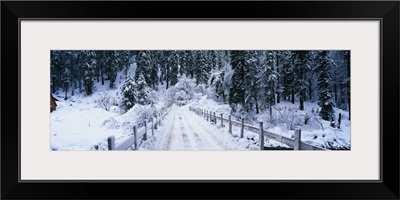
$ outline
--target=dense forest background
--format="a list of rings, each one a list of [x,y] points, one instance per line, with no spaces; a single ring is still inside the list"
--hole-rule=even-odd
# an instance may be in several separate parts
[[[127,111],[136,104],[147,105],[154,103],[151,93],[157,93],[161,85],[167,89],[178,84],[184,88],[185,80],[189,79],[193,81],[196,92],[207,93],[208,97],[223,104],[228,104],[234,112],[258,113],[265,112],[272,114],[273,106],[285,100],[298,105],[299,110],[304,110],[305,102],[316,102],[320,107],[318,113],[321,118],[329,121],[334,118],[334,107],[349,111],[349,121],[350,119],[350,51],[297,51],[281,50],[277,51],[257,50],[187,50],[101,51],[94,51],[86,50],[78,51],[52,50],[51,55],[51,93],[63,91],[65,100],[78,93],[90,96],[96,91],[95,83],[103,85],[108,82],[109,89],[119,89],[120,97],[115,104]],[[186,90],[177,91],[174,95],[179,99],[190,99],[190,91]],[[116,88],[116,82],[118,74],[122,74],[124,82],[120,88]],[[133,74],[129,71],[133,63],[136,67]]]

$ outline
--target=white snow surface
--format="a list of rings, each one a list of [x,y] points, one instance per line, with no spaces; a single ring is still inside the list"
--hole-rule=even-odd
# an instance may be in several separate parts
[[[351,124],[348,118],[348,112],[337,108],[334,108],[336,119],[340,112],[342,115],[341,128],[332,128],[329,121],[321,120],[315,112],[320,108],[317,103],[309,102],[304,102],[305,110],[301,111],[298,109],[299,103],[292,104],[291,102],[282,101],[274,106],[272,119],[269,115],[268,111],[262,111],[258,114],[253,113],[251,117],[244,115],[246,124],[258,127],[258,122],[262,121],[264,124],[264,130],[293,139],[294,137],[294,128],[301,128],[301,141],[315,146],[332,149],[351,149]],[[210,111],[215,112],[217,116],[222,113],[225,119],[229,115],[231,115],[233,120],[240,121],[240,118],[232,115],[232,110],[229,105],[216,102],[205,95],[188,105],[198,108]],[[273,147],[277,146],[282,147],[288,147],[288,146],[268,139],[267,137],[266,140],[265,147]],[[304,120],[304,116],[310,116],[310,123],[307,125],[296,125],[296,122]],[[239,127],[233,126],[234,135],[239,132]],[[254,140],[258,142],[258,134],[253,132],[253,134],[257,135]],[[271,125],[271,120],[275,120],[276,125]],[[289,124],[293,122],[292,130],[290,129]],[[238,131],[234,131],[237,127]]]
[[[57,109],[50,114],[50,150],[107,150],[107,138],[112,135],[116,138],[116,145],[132,134],[132,126],[139,124],[153,115],[158,113],[167,106],[171,105],[166,98],[165,85],[158,85],[158,91],[153,93],[158,102],[152,106],[136,105],[124,114],[118,106],[112,105],[112,103],[118,101],[121,84],[126,76],[118,73],[115,89],[108,89],[109,82],[107,80],[104,85],[96,82],[94,94],[88,96],[76,93],[73,97],[68,92],[68,100],[63,100],[64,94],[61,90],[53,96],[59,99]],[[139,150],[171,150],[175,151],[186,150],[199,150],[203,151],[224,150],[258,150],[259,134],[245,130],[243,138],[239,138],[241,127],[233,126],[233,134],[228,133],[228,126],[221,127],[220,122],[213,124],[202,117],[189,110],[190,106],[215,112],[219,117],[221,113],[226,117],[232,114],[232,120],[239,121],[240,112],[233,113],[230,106],[210,99],[203,93],[196,93],[187,105],[181,106],[173,104],[169,112],[161,123],[160,127],[148,136],[148,140],[140,143]],[[335,117],[342,113],[342,123],[340,129],[331,127],[329,121],[320,120],[316,111],[321,108],[315,103],[305,102],[305,111],[298,110],[298,102],[293,103],[284,101],[274,106],[272,117],[264,110],[258,114],[244,115],[240,116],[245,118],[245,123],[257,127],[259,121],[263,121],[265,130],[290,138],[294,137],[294,128],[302,128],[302,141],[317,146],[333,149],[351,149],[350,122],[348,118],[348,112],[335,108]],[[287,148],[288,146],[265,137],[265,147],[280,147]],[[304,121],[305,116],[310,117],[310,124],[298,126],[297,123]],[[106,96],[110,106],[101,106],[100,102]],[[131,71],[135,68],[132,64]]]

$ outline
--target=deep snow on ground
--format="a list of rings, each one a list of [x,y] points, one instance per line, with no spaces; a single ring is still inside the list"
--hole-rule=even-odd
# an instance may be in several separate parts
[[[111,105],[106,109],[98,104],[99,100],[105,96],[109,97],[112,101],[117,101],[121,86],[126,77],[120,72],[115,83],[117,86],[113,89],[109,89],[109,81],[105,81],[104,86],[99,82],[95,81],[95,89],[93,94],[89,96],[81,94],[76,91],[74,97],[69,90],[68,95],[68,99],[64,101],[64,92],[60,91],[52,95],[59,100],[56,110],[50,113],[50,149],[55,150],[103,150],[107,149],[107,138],[113,134],[116,139],[116,144],[120,140],[132,133],[132,126],[144,120],[138,116],[143,116],[150,115],[151,112],[160,110],[164,106],[163,99],[160,99],[159,103],[155,104],[154,107],[137,105],[126,113],[122,114],[120,107]],[[136,67],[134,63],[129,70],[133,73]],[[162,87],[159,88],[161,94],[164,92]]]
[[[196,92],[193,100],[184,106],[173,105],[158,129],[154,131],[154,135],[149,135],[148,141],[144,141],[139,145],[139,150],[258,150],[258,142],[259,134],[244,130],[244,138],[239,138],[240,127],[234,125],[232,136],[228,131],[228,126],[221,127],[219,122],[215,125],[200,116],[189,110],[189,106],[214,111],[218,116],[222,113],[226,117],[232,114],[232,120],[239,121],[240,117],[245,117],[245,123],[258,127],[258,121],[264,121],[264,129],[286,137],[293,138],[295,128],[302,128],[302,141],[321,147],[333,149],[350,149],[350,122],[348,118],[348,112],[335,108],[335,115],[342,114],[342,123],[340,129],[331,127],[329,121],[320,120],[315,112],[320,108],[316,103],[305,102],[305,111],[298,111],[298,101],[294,104],[284,101],[274,106],[274,115],[270,117],[266,110],[250,117],[239,113],[233,113],[229,105],[220,103],[210,99],[206,96]],[[132,126],[139,124],[146,118],[158,112],[167,106],[165,85],[158,85],[158,91],[152,95],[157,95],[158,101],[153,107],[137,105],[124,114],[118,106],[100,106],[98,101],[106,96],[110,98],[111,103],[118,100],[120,88],[126,75],[118,74],[115,89],[108,89],[109,82],[105,81],[105,85],[95,82],[95,92],[90,96],[82,95],[77,92],[72,97],[68,91],[68,100],[64,100],[64,93],[60,91],[53,95],[59,99],[57,110],[50,113],[50,149],[55,150],[107,150],[107,138],[112,135],[116,137],[116,145],[132,133]],[[265,137],[265,147],[282,147],[287,148],[288,146]],[[304,116],[310,117],[310,124],[299,126],[295,124],[304,120]],[[136,66],[131,64],[131,73],[133,73]]]
[[[285,101],[281,101],[281,103],[275,105],[273,117],[275,121],[281,115],[289,118],[286,123],[275,125],[270,125],[270,117],[267,111],[262,111],[250,118],[246,118],[245,123],[250,125],[257,126],[259,121],[263,121],[265,130],[290,138],[294,138],[294,128],[301,128],[301,141],[320,147],[332,149],[351,149],[351,131],[350,122],[348,119],[348,112],[340,109],[334,108],[335,112],[336,120],[339,113],[343,114],[342,115],[341,125],[340,129],[331,127],[329,121],[318,119],[318,113],[312,113],[321,108],[316,104],[318,103],[305,102],[305,110],[303,111],[298,110],[299,105],[298,102],[293,103]],[[192,106],[214,112],[218,115],[222,113],[226,117],[232,114],[232,110],[229,105],[219,103],[207,98],[207,96],[203,96],[190,104]],[[293,120],[293,124],[296,120],[302,120],[305,115],[310,116],[309,125],[298,126],[294,124],[293,126],[293,130],[291,130],[288,124]],[[240,116],[232,116],[232,120],[240,121]],[[267,140],[266,147],[270,146]],[[283,147],[286,145],[277,145]],[[244,114],[243,117],[247,117]]]

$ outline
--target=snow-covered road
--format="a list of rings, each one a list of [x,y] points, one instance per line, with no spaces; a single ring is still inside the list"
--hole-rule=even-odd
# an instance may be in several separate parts
[[[210,126],[209,122],[196,115],[189,110],[188,106],[184,106],[172,110],[168,115],[165,123],[166,123],[163,141],[159,147],[160,150],[226,150],[225,145],[212,134],[216,134],[215,127]]]

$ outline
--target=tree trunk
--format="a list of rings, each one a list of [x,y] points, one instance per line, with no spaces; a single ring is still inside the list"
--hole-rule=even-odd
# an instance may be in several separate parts
[[[295,96],[294,88],[293,90],[292,88],[291,95],[291,100],[292,104],[294,104]]]
[[[302,110],[304,110],[304,103],[303,98],[304,97],[300,96],[300,105],[299,109]]]
[[[340,106],[340,100],[339,102],[338,97],[337,84],[335,81],[334,88],[334,94],[336,106],[337,104],[339,108]]]
[[[309,82],[309,100],[311,101],[313,99],[312,96],[312,82],[310,77]]]
[[[169,75],[167,70],[166,79],[166,89],[168,89],[169,85]]]
[[[67,95],[68,87],[68,83],[64,83],[65,85],[65,96],[64,100],[67,100]]]
[[[348,108],[349,114],[349,118],[348,118],[350,122],[351,110],[350,104],[351,106],[350,101],[350,93],[349,91],[348,102]]]
[[[104,84],[104,77],[103,66],[101,69],[101,73],[100,71],[101,75],[101,80],[103,86]]]
[[[99,80],[100,72],[100,68],[98,67],[96,67],[96,76],[97,82],[101,81]]]
[[[350,96],[350,52],[348,53],[347,64],[347,74],[349,79],[347,83],[348,93],[348,100],[349,116],[349,121],[350,119],[351,114],[350,103],[351,105]]]
[[[277,87],[278,89],[277,94],[277,98],[276,103],[280,103],[280,91],[279,91],[281,87],[280,86],[280,73],[279,60],[280,56],[281,55],[277,56],[276,62],[277,72],[278,73],[277,80]]]
[[[257,99],[256,102],[256,114],[259,114],[259,107]]]
[[[271,120],[272,116],[272,106],[269,106],[270,118]]]
[[[281,93],[277,92],[277,102],[275,103],[280,103],[280,94]]]

